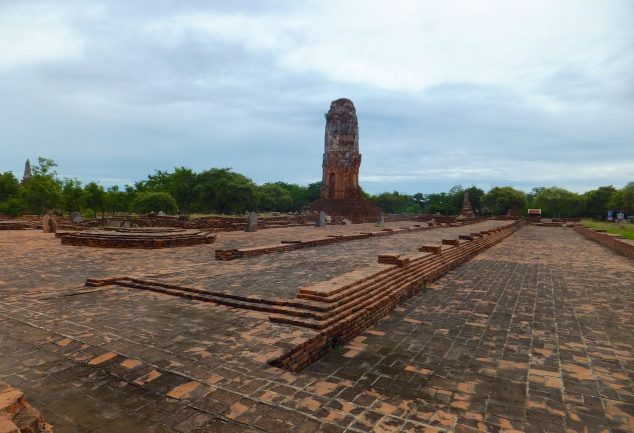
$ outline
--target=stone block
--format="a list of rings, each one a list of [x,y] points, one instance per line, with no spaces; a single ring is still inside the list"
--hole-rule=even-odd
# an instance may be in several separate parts
[[[418,251],[423,252],[429,252],[434,254],[438,254],[441,253],[442,249],[442,245],[438,245],[426,244],[428,245],[423,245],[419,247]]]

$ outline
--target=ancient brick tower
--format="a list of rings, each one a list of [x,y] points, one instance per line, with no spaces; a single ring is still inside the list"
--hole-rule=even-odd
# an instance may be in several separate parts
[[[359,133],[358,122],[355,107],[350,99],[339,99],[331,103],[330,109],[326,115],[325,142],[325,148],[323,158],[323,167],[321,199],[342,199],[360,197],[360,191],[358,183],[358,179],[361,156],[359,152]]]
[[[22,185],[23,184],[29,179],[32,177],[32,172],[31,168],[30,161],[28,158],[25,163],[25,166],[22,180],[21,181]]]
[[[351,100],[343,98],[332,102],[326,116],[325,139],[323,162],[322,186],[320,198],[311,204],[311,209],[345,217],[355,222],[372,221],[378,217],[381,211],[362,197],[359,185],[359,170],[361,162],[361,155],[359,151],[359,130],[355,107]]]
[[[465,190],[463,198],[463,202],[459,217],[457,218],[462,219],[471,219],[475,218],[475,215],[473,211],[468,192],[466,191]]]

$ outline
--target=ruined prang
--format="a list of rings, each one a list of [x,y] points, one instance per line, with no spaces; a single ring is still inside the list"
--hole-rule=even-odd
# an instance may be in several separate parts
[[[30,161],[28,158],[25,163],[23,177],[21,182],[24,183],[29,179],[32,177],[32,172],[31,168]]]
[[[322,180],[320,199],[311,204],[311,209],[345,217],[355,222],[370,221],[376,221],[380,211],[361,196],[361,190],[359,186],[359,172],[361,161],[361,155],[359,151],[359,127],[355,107],[351,100],[344,98],[331,102],[330,109],[326,115]]]
[[[350,99],[339,99],[331,103],[330,109],[326,115],[325,140],[321,196],[322,199],[342,199],[360,197],[358,178],[361,161],[361,155],[359,151],[359,130],[355,107]]]
[[[464,193],[462,206],[458,219],[471,219],[475,218],[475,215],[473,211],[468,192],[466,190]]]

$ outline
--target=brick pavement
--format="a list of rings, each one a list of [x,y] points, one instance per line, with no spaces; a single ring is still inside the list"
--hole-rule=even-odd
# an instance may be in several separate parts
[[[268,367],[261,360],[311,336],[309,330],[269,323],[265,315],[151,293],[119,289],[77,290],[83,277],[136,271],[142,254],[110,255],[62,250],[18,232],[0,235],[0,247],[12,254],[0,256],[0,320],[0,379],[20,388],[58,432],[173,431],[231,432],[332,431],[431,432],[440,431],[634,431],[633,345],[634,269],[632,259],[617,255],[565,228],[528,227],[442,278],[341,349],[337,349],[299,374]],[[144,257],[148,270],[179,259],[170,253]],[[298,264],[309,250],[278,254],[298,254]]]

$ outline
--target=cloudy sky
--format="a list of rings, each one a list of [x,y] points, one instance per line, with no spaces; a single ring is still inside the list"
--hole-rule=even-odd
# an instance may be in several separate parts
[[[142,179],[156,169],[231,167],[260,183],[279,180],[304,184],[321,179],[324,115],[332,100],[346,96],[355,102],[359,119],[362,162],[360,181],[366,191],[438,192],[457,184],[478,186],[509,185],[528,190],[534,186],[558,185],[579,192],[609,183],[619,187],[634,178],[634,3],[630,0],[368,1],[321,0],[317,1],[214,1],[158,0],[130,1],[0,0],[0,171],[10,170],[21,176],[24,160],[42,155],[57,161],[59,175],[120,185]]]

